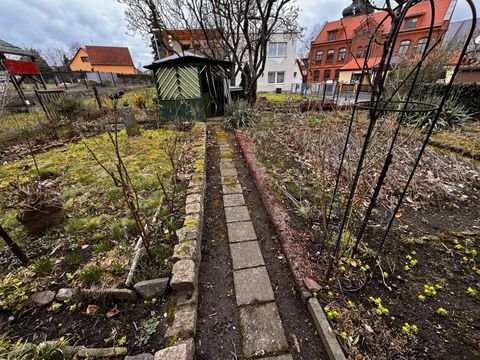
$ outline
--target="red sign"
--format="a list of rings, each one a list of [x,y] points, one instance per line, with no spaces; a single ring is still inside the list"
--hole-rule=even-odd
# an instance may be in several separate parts
[[[24,61],[4,59],[2,61],[4,65],[9,72],[10,74],[17,75],[38,75],[41,73],[40,72],[35,63],[28,61]]]

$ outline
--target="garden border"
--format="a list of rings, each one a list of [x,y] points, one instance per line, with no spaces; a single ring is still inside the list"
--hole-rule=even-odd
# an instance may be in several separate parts
[[[206,183],[206,124],[198,123],[201,129],[200,140],[196,141],[194,145],[195,159],[195,167],[188,186],[185,207],[185,218],[183,227],[177,230],[178,243],[175,247],[172,259],[174,263],[170,285],[173,293],[170,302],[169,310],[167,314],[168,320],[168,326],[166,332],[166,344],[171,345],[155,353],[155,360],[167,359],[172,360],[192,360],[195,352],[194,347],[194,340],[196,329],[198,306],[198,279],[201,260],[201,244],[203,232],[204,202]]]
[[[303,278],[300,271],[301,267],[298,254],[307,250],[296,241],[302,234],[299,230],[290,225],[292,222],[287,211],[272,189],[272,182],[264,167],[256,161],[253,150],[256,146],[239,130],[234,131],[235,138],[254,180],[256,186],[260,193],[268,215],[280,240],[281,247],[288,264],[292,276],[297,289],[300,293],[316,326],[328,355],[331,360],[345,360],[346,358],[341,346],[332,330],[324,312],[318,301],[306,288],[303,282]],[[290,251],[293,248],[299,251]]]

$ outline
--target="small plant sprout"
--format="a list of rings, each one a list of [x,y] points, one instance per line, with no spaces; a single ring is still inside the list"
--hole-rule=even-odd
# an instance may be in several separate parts
[[[419,296],[418,294],[418,298],[421,302],[425,302],[426,298],[424,295],[420,294]]]
[[[332,321],[337,321],[340,315],[336,310],[332,310],[329,306],[326,306],[325,305],[324,310],[328,319]]]
[[[66,273],[65,275],[66,279],[70,281],[71,280],[73,280],[74,276],[72,273]]]
[[[448,315],[448,311],[442,307],[440,307],[436,310],[436,314],[441,315],[439,316],[447,317]]]
[[[69,306],[69,311],[73,312],[74,311],[77,309],[77,305],[75,304]]]
[[[414,256],[411,256],[416,254],[415,250],[410,253],[413,255],[406,255],[406,262],[404,268],[405,271],[409,271],[413,268],[418,264],[418,260],[412,257]]]
[[[403,333],[408,336],[412,336],[416,333],[418,332],[418,328],[415,324],[411,325],[410,324],[406,322],[402,327],[402,333]]]
[[[468,287],[467,289],[467,293],[469,296],[476,297],[477,295],[477,290],[471,287]]]
[[[332,291],[328,291],[327,295],[329,298],[333,298],[334,297],[334,293]]]
[[[54,302],[53,304],[52,302],[51,309],[51,310],[56,311],[60,310],[63,304],[62,303]]]
[[[360,268],[361,271],[365,272],[369,270],[370,268],[368,264],[364,264],[366,265],[362,265]]]
[[[371,296],[368,299],[376,305],[375,312],[376,314],[380,316],[389,314],[389,309],[383,306],[381,298],[375,298]]]
[[[343,339],[347,339],[348,336],[346,332],[344,330],[340,335]]]
[[[425,284],[424,287],[424,295],[428,296],[429,297],[433,297],[437,294],[437,290],[441,289],[442,287],[438,284],[433,285],[427,284]]]
[[[118,345],[122,346],[126,344],[127,340],[127,338],[128,337],[124,336],[118,340]]]
[[[355,304],[350,300],[348,300],[347,304],[347,308],[351,309],[355,308]]]

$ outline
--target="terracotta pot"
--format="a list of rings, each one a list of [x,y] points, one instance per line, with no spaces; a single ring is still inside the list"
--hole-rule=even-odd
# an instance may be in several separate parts
[[[23,212],[19,217],[17,214],[17,220],[25,226],[28,232],[33,234],[38,233],[53,225],[62,224],[65,220],[65,212],[61,204],[56,206],[51,206],[41,210],[27,210]]]

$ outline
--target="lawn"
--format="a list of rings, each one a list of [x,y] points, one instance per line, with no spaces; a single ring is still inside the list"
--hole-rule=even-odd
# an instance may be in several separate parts
[[[38,176],[33,157],[29,156],[0,166],[0,223],[31,259],[29,267],[23,267],[2,242],[0,253],[0,323],[9,344],[27,341],[37,343],[64,337],[72,343],[101,347],[127,345],[130,351],[156,351],[162,339],[162,326],[159,321],[152,325],[147,321],[154,313],[163,314],[166,304],[165,300],[157,302],[141,301],[116,305],[110,302],[95,302],[80,298],[70,302],[55,301],[50,307],[34,308],[29,300],[33,293],[48,290],[56,291],[60,288],[112,288],[123,287],[132,259],[139,232],[135,222],[125,203],[121,187],[114,185],[111,177],[99,166],[85,145],[89,146],[109,171],[116,171],[113,163],[114,149],[108,136],[104,133],[78,142],[67,143],[61,147],[36,154],[35,159],[42,180],[57,185],[66,215],[66,221],[37,234],[30,234],[17,220],[17,202],[10,184],[15,181],[26,182]],[[178,135],[181,146],[177,148],[177,155],[189,160],[188,151],[197,134],[196,128],[190,132],[180,131],[171,126],[155,130],[143,130],[140,137],[127,137],[123,130],[119,132],[119,150],[137,192],[140,210],[145,222],[150,222],[164,200],[158,178],[168,177],[172,170],[167,152],[171,139]],[[182,224],[183,209],[164,224],[159,222],[151,231],[152,251],[158,266],[141,269],[134,282],[146,279],[141,276],[168,277],[172,268],[168,261],[175,241],[170,235]],[[179,201],[183,202],[186,195],[185,181],[180,180],[178,184]],[[86,307],[93,304],[98,307],[98,314],[92,317],[85,314]],[[110,319],[104,315],[113,308],[115,316]],[[165,213],[161,209],[160,220]],[[63,328],[57,328],[57,324],[63,324]]]
[[[257,99],[265,98],[270,101],[275,102],[297,101],[299,101],[305,99],[318,99],[318,98],[311,96],[307,96],[300,94],[295,94],[284,92],[278,94],[274,92],[261,92],[257,93]]]
[[[460,358],[471,359],[480,357],[478,325],[478,307],[480,303],[480,271],[478,267],[480,244],[480,173],[478,163],[455,152],[428,147],[417,171],[400,212],[396,213],[396,221],[384,248],[378,250],[383,227],[405,181],[421,143],[422,131],[403,129],[398,147],[359,252],[354,259],[350,255],[374,180],[381,170],[378,158],[388,145],[395,125],[385,121],[375,129],[376,139],[368,150],[364,171],[359,182],[359,190],[353,201],[353,210],[340,244],[340,258],[330,278],[325,278],[329,258],[327,254],[334,246],[333,240],[353,177],[355,163],[358,159],[366,124],[364,115],[354,124],[351,141],[346,156],[347,160],[339,185],[340,200],[333,208],[331,224],[334,232],[323,245],[324,216],[327,212],[350,113],[333,111],[318,113],[262,114],[256,126],[245,133],[254,142],[256,159],[266,168],[276,193],[286,206],[295,226],[305,235],[296,241],[305,250],[300,271],[302,277],[311,277],[322,286],[316,293],[346,353],[353,358]],[[471,151],[479,151],[478,143],[470,131],[450,130],[434,134],[434,138],[456,143],[459,138],[468,138]]]

